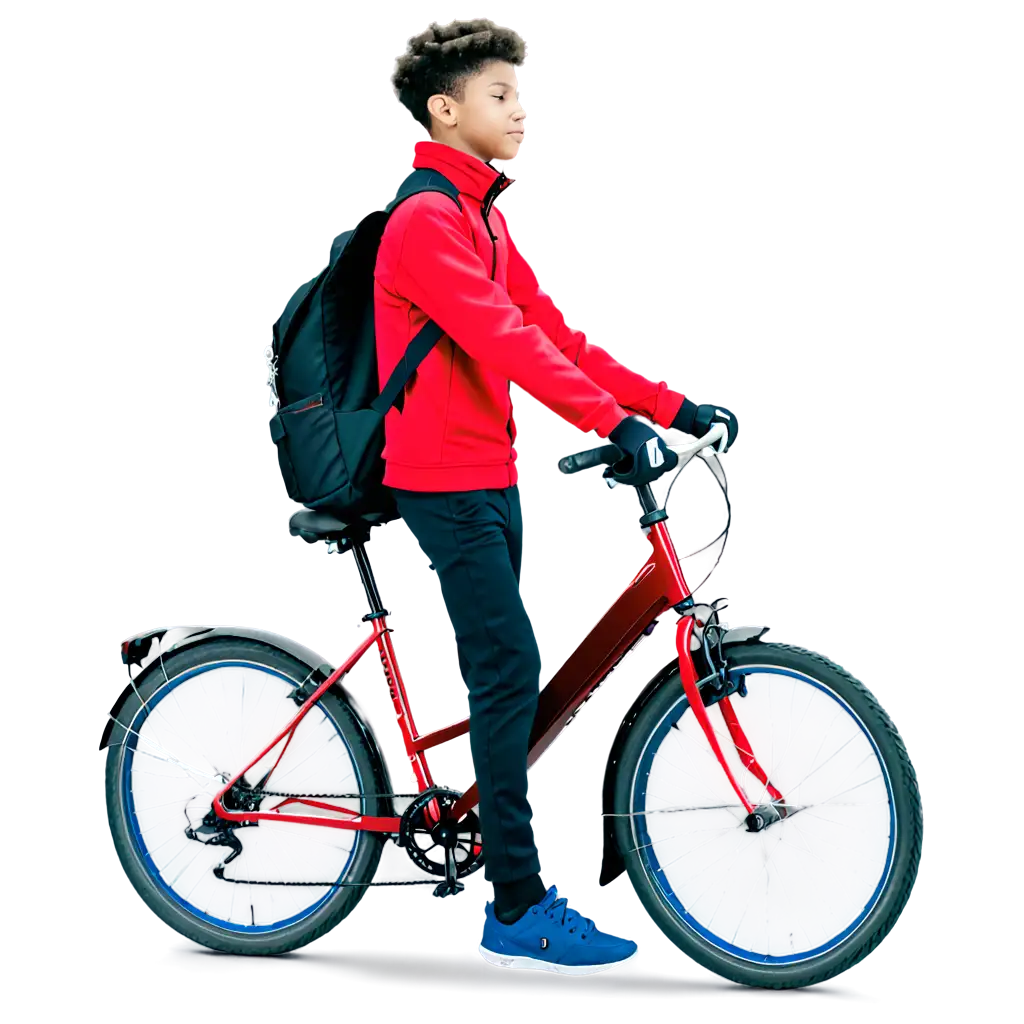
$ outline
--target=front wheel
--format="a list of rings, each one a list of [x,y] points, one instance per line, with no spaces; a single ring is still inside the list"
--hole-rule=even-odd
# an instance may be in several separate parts
[[[847,970],[874,949],[890,931],[907,901],[915,879],[922,846],[922,808],[915,774],[897,729],[867,689],[842,668],[818,654],[790,645],[760,642],[726,647],[729,680],[744,676],[745,688],[729,698],[741,727],[769,782],[781,792],[788,815],[757,832],[747,831],[745,811],[689,707],[677,669],[641,712],[625,745],[616,781],[614,804],[616,836],[630,879],[645,907],[668,938],[697,962],[731,981],[758,987],[789,988],[816,984]],[[707,711],[732,773],[754,806],[773,802],[766,786],[744,767],[718,705]]]
[[[266,820],[228,830],[212,810],[212,796],[291,722],[298,707],[290,697],[309,675],[309,668],[283,651],[249,639],[221,638],[174,651],[146,667],[118,715],[107,756],[106,795],[109,826],[123,868],[140,896],[158,916],[181,934],[212,949],[239,954],[275,954],[295,949],[324,934],[354,910],[375,872],[385,838],[372,832]],[[265,788],[296,794],[358,794],[342,804],[368,815],[388,814],[371,753],[353,712],[343,700],[328,691],[301,721]],[[262,797],[256,809],[270,810],[284,798]],[[226,862],[237,842],[242,852]],[[242,777],[250,788],[260,779]],[[302,804],[303,813],[314,814],[316,809]],[[224,878],[214,872],[223,862]],[[246,885],[226,880],[243,877]]]

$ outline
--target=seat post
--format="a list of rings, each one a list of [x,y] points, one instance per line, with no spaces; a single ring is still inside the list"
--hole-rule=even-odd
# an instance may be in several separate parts
[[[352,542],[352,549],[364,589],[371,608],[371,615],[366,618],[375,618],[388,613],[383,608],[375,580],[364,545],[363,539]]]

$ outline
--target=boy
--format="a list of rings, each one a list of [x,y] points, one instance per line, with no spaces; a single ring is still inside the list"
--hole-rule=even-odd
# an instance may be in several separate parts
[[[615,443],[625,452],[616,479],[637,485],[649,482],[677,464],[677,457],[636,412],[663,426],[702,436],[716,420],[728,424],[730,445],[738,428],[732,413],[715,405],[696,405],[681,394],[631,371],[568,326],[512,242],[494,198],[513,181],[491,165],[492,158],[513,159],[526,136],[515,71],[526,55],[520,36],[484,18],[436,25],[412,39],[392,78],[397,96],[431,137],[416,144],[413,168],[435,168],[458,187],[461,209],[441,193],[421,193],[399,204],[386,225],[376,261],[374,295],[379,379],[384,382],[427,317],[446,331],[407,384],[401,409],[394,407],[385,416],[385,484],[392,488],[402,516],[435,569],[456,635],[461,672],[469,692],[471,746],[478,787],[485,876],[494,885],[495,901],[486,905],[481,954],[493,964],[577,973],[601,971],[635,955],[636,944],[601,932],[542,882],[527,798],[527,747],[539,692],[540,654],[518,591],[523,538],[509,382],[514,381],[568,421]]]

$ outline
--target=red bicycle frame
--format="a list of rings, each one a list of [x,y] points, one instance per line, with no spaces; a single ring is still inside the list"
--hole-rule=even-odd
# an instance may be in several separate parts
[[[556,738],[595,689],[667,608],[676,606],[691,596],[664,519],[643,527],[654,551],[611,607],[541,691],[529,742],[528,765],[532,765]],[[227,810],[222,800],[240,778],[279,744],[285,743],[266,778],[280,762],[300,722],[318,700],[335,683],[342,679],[373,644],[377,645],[399,725],[420,792],[434,785],[424,751],[469,732],[469,718],[421,736],[416,728],[384,614],[371,619],[373,631],[339,667],[318,685],[286,728],[224,786],[212,800],[217,815],[225,820],[243,823],[268,819],[343,829],[354,829],[398,833],[401,817],[368,816],[345,807],[300,796],[286,798],[267,811]],[[694,614],[682,614],[677,624],[676,643],[683,689],[717,760],[748,814],[755,810],[727,764],[698,689],[698,673],[689,648],[694,628]],[[783,799],[755,758],[728,696],[717,702],[742,764],[762,783],[774,801]],[[479,803],[475,781],[451,809],[456,820]],[[294,804],[342,813],[344,818],[281,811],[285,806]]]

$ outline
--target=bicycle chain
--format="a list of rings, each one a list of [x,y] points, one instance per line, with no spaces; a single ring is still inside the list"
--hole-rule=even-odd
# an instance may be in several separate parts
[[[432,884],[437,886],[437,879],[386,881],[360,882],[315,882],[283,881],[251,880],[224,877],[223,867],[213,868],[215,875],[219,880],[235,884],[254,885],[308,886],[319,887],[340,887],[402,885]]]
[[[301,794],[289,793],[267,790],[259,790],[261,796],[279,796],[302,799],[326,799],[331,798],[336,799],[359,798],[363,797],[370,798],[376,797],[395,798],[414,798],[420,796],[420,793],[403,794],[391,793],[360,793],[338,794]]]
[[[437,885],[436,879],[359,882],[299,882],[237,879],[224,877],[224,865],[213,868],[213,873],[219,880],[235,884],[256,885],[276,885],[322,887],[391,886],[430,884]],[[313,799],[335,799],[384,797],[389,798],[418,798],[422,793],[401,794],[387,793],[315,794],[297,794],[266,790],[260,790],[261,796],[272,796]]]

